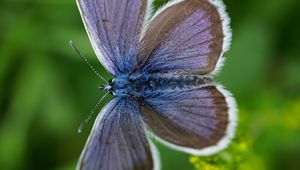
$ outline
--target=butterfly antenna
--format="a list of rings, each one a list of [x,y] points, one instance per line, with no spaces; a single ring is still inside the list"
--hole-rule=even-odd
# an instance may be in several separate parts
[[[106,93],[102,96],[104,97],[101,97],[92,110],[89,114],[88,116],[80,125],[77,132],[80,133],[81,133],[86,126],[89,121],[92,117],[92,116],[95,112],[96,110],[99,106],[99,105],[108,94],[109,92]]]
[[[71,47],[72,47],[75,51],[84,61],[90,68],[99,78],[107,83],[109,82],[101,76],[91,64],[87,59],[80,51],[78,47],[74,44],[72,40],[69,41]]]

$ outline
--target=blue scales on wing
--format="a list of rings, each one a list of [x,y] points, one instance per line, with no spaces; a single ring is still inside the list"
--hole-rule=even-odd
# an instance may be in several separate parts
[[[76,0],[86,29],[95,52],[98,58],[105,68],[111,73],[116,76],[116,75],[125,74],[131,71],[136,62],[136,58],[138,50],[141,28],[143,24],[147,4],[147,0]]]
[[[145,104],[141,112],[145,123],[151,133],[164,143],[171,147],[191,154],[200,155],[210,154],[224,148],[229,142],[232,137],[235,125],[234,116],[232,112],[233,107],[230,102],[230,96],[225,96],[224,90],[213,85],[209,85],[201,87],[196,87],[187,89],[150,92],[144,96]]]
[[[82,170],[115,170],[119,169],[130,170],[153,170],[153,160],[151,154],[150,146],[145,135],[139,113],[138,107],[133,100],[126,98],[114,98],[102,109],[95,122],[85,147],[81,155],[80,161],[77,167]]]
[[[143,72],[154,73],[165,73],[188,74],[207,74],[213,71],[220,57],[224,51],[223,46],[223,42],[225,38],[221,17],[215,6],[208,2],[203,0],[186,0],[175,2],[171,5],[166,5],[166,8],[157,14],[150,22],[143,35],[139,54],[138,58],[138,62]]]

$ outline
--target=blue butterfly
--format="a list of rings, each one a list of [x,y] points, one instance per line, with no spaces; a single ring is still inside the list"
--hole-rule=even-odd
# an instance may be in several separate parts
[[[160,168],[158,151],[147,137],[151,136],[170,147],[194,155],[207,155],[215,153],[227,146],[232,138],[236,127],[237,111],[234,98],[220,85],[215,84],[212,77],[220,69],[223,59],[223,53],[228,50],[231,39],[231,32],[229,26],[229,20],[222,2],[218,0],[174,0],[169,2],[151,17],[152,9],[152,0],[76,0],[87,32],[96,55],[105,68],[115,77],[106,85],[100,88],[110,92],[115,96],[101,111],[95,121],[93,128],[82,153],[78,165],[78,169],[89,170],[148,170]]]

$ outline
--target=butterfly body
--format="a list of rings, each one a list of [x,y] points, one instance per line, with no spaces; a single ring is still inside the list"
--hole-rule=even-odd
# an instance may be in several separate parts
[[[111,88],[105,88],[105,89],[112,92],[115,96],[119,97],[123,97],[128,96],[134,98],[142,98],[147,97],[147,94],[152,93],[163,91],[190,89],[195,88],[212,85],[213,81],[211,77],[207,76],[191,75],[181,75],[155,74],[132,74],[130,75],[122,75],[115,78],[111,80],[108,86]]]
[[[104,67],[114,78],[106,85],[99,88],[111,92],[115,97],[102,108],[96,119],[92,130],[81,155],[78,165],[78,169],[83,170],[155,170],[159,169],[159,156],[154,146],[148,138],[149,135],[157,139],[164,144],[174,149],[195,155],[207,155],[215,153],[225,148],[230,142],[234,135],[237,119],[237,113],[235,101],[231,94],[220,85],[214,83],[212,75],[218,71],[223,60],[223,55],[229,48],[231,37],[228,17],[224,5],[221,0],[171,0],[150,18],[152,0],[76,0],[87,32],[96,55]]]

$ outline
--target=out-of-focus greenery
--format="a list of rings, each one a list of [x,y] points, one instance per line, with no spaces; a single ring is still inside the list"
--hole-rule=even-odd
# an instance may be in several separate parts
[[[63,170],[74,169],[92,124],[91,121],[82,134],[77,134],[77,128],[103,93],[97,90],[97,86],[102,83],[80,59],[69,46],[68,41],[72,39],[93,64],[107,79],[112,78],[98,62],[90,45],[74,0],[0,0],[0,170],[26,169],[31,170],[50,169]],[[164,170],[226,170],[300,170],[300,41],[300,24],[299,16],[300,0],[253,0],[249,1],[225,0],[232,22],[233,34],[232,49],[226,54],[227,62],[217,79],[235,95],[239,108],[239,124],[237,136],[233,141],[229,148],[213,156],[205,157],[190,156],[167,148],[158,144]],[[166,1],[159,0],[155,1],[156,8]]]

